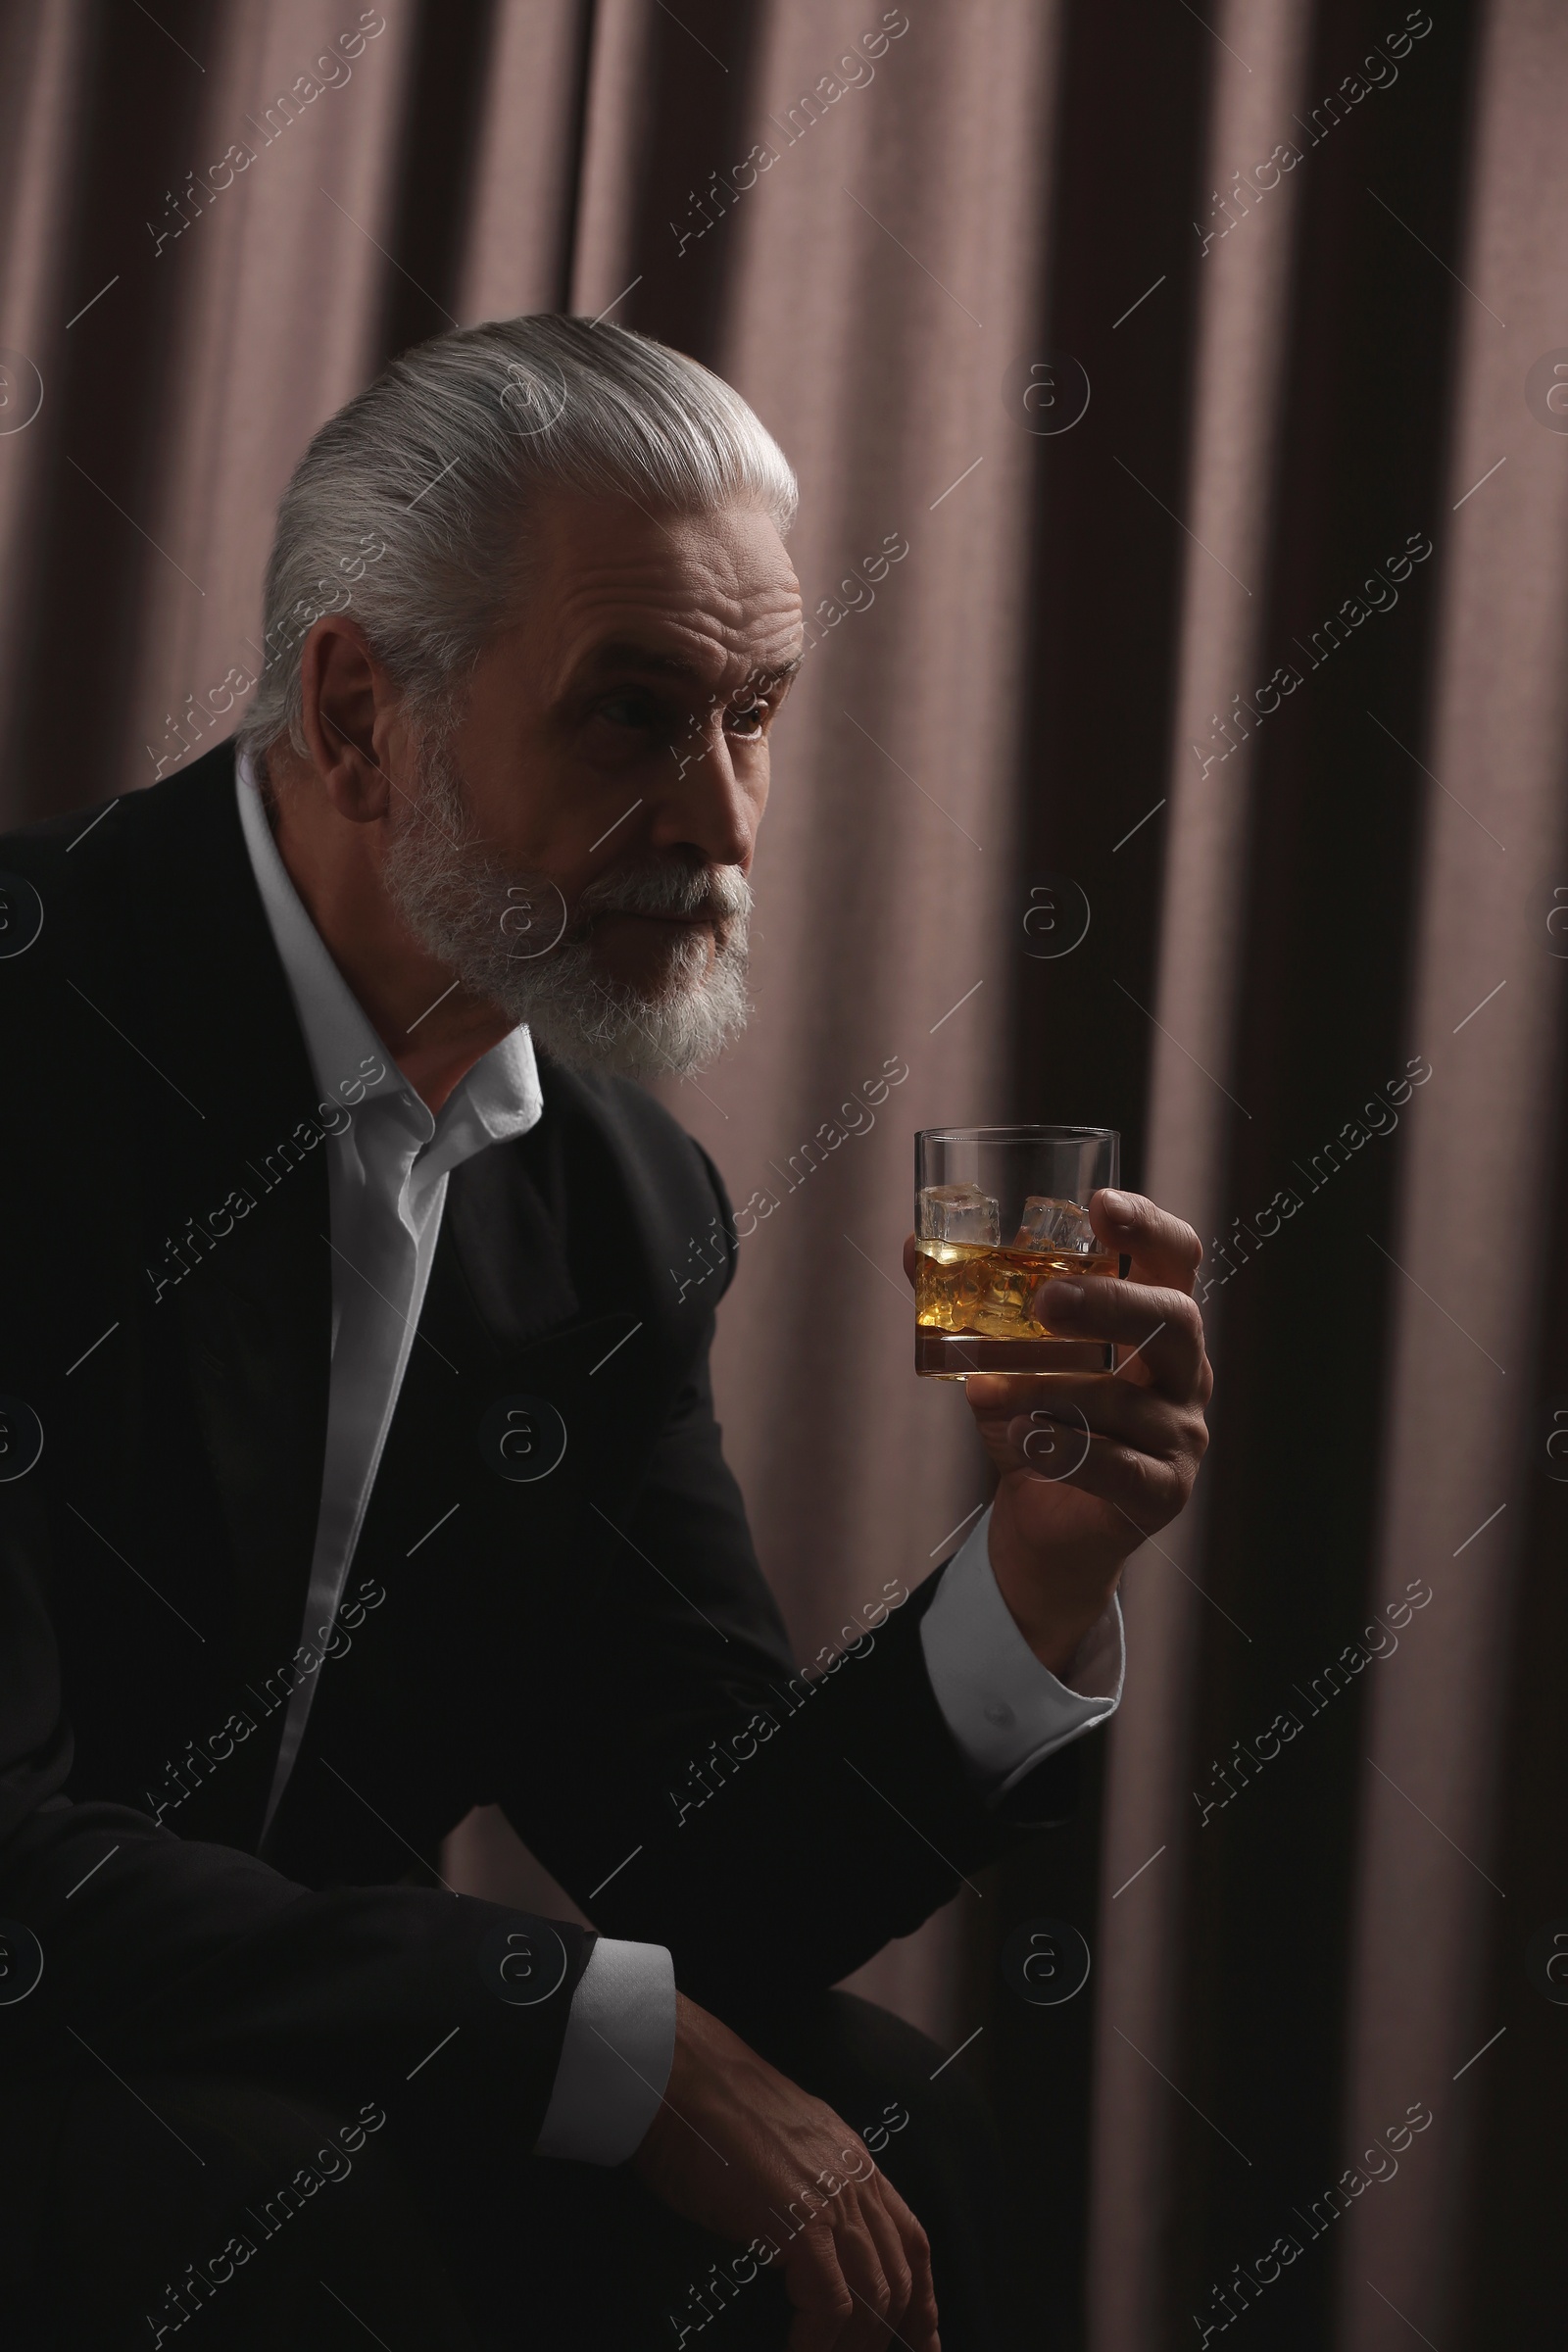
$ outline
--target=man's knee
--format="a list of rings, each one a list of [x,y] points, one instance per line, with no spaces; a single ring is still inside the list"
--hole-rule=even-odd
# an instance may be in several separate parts
[[[1011,2194],[989,2103],[962,2064],[908,2023],[857,1995],[835,1989],[786,2012],[726,2013],[726,2021],[778,2069],[831,2107],[865,2143],[875,2162],[913,2212],[929,2237],[944,2341],[961,2352],[1003,2352],[1023,2339],[1010,2313],[1019,2293],[1009,2229]]]
[[[880,2006],[844,1990],[833,1990],[789,2010],[727,2019],[774,2066],[836,2109],[879,2158],[896,2137],[911,2132],[963,2152],[983,2172],[1000,2159],[988,2102],[972,2081],[926,2034]]]

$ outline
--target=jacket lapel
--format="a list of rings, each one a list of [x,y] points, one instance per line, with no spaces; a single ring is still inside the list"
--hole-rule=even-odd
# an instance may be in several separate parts
[[[224,744],[167,784],[139,797],[141,886],[133,892],[136,1019],[200,1112],[200,1125],[165,1118],[148,1147],[159,1198],[149,1230],[174,1246],[148,1261],[155,1278],[167,1267],[171,1287],[159,1306],[177,1315],[187,1340],[192,1393],[235,1564],[233,1630],[237,1681],[259,1683],[292,1658],[298,1644],[321,1489],[332,1331],[326,1138],[304,1043],[251,869],[235,804],[233,744]],[[235,1777],[250,1776],[249,1803],[258,1811],[270,1779],[279,1724],[235,1755]]]

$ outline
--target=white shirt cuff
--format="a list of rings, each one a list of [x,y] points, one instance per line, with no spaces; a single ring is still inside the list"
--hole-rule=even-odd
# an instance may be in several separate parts
[[[572,1997],[555,2085],[534,2153],[607,2166],[622,2164],[634,2153],[648,2130],[663,2095],[673,2059],[676,2006],[672,1958],[665,1946],[599,1937]]]
[[[934,1694],[977,1787],[994,1807],[1021,1778],[1053,1752],[1107,1718],[1119,1704],[1126,1670],[1122,1616],[1116,1595],[1078,1648],[1060,1680],[1037,1659],[1002,1595],[989,1557],[990,1507],[941,1576],[936,1595],[921,1621],[921,1642]]]

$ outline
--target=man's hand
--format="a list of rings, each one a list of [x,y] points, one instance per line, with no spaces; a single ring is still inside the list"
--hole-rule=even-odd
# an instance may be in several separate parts
[[[1127,1555],[1184,1508],[1208,1441],[1202,1413],[1213,1388],[1200,1313],[1192,1294],[1202,1249],[1194,1230],[1142,1197],[1102,1189],[1089,1201],[1090,1218],[1103,1245],[1131,1257],[1130,1278],[1086,1277],[1043,1283],[1033,1312],[1055,1335],[1116,1343],[1117,1366],[1113,1374],[969,1375],[964,1388],[986,1448],[1001,1475],[988,1538],[992,1568],[1012,1615],[1043,1664],[1060,1674],[1109,1602]],[[915,1248],[912,1234],[905,1245],[906,1271],[913,1283]]]
[[[858,2136],[831,2109],[777,2072],[714,2017],[679,1994],[673,2064],[663,2103],[630,2163],[651,2191],[663,2202],[718,2235],[742,2243],[765,2239],[778,2249],[788,2296],[797,2313],[788,2339],[789,2352],[871,2352],[896,2334],[913,2352],[940,2352],[927,2236]]]

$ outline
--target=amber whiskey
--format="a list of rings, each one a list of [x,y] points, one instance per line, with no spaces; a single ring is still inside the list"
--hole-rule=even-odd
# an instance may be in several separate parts
[[[1108,1344],[1054,1333],[1031,1311],[1039,1284],[1060,1277],[1117,1275],[1120,1258],[1107,1250],[1052,1251],[970,1242],[919,1239],[916,1245],[916,1371],[937,1377],[959,1378],[972,1371],[1031,1372],[1113,1370],[1113,1350]]]

